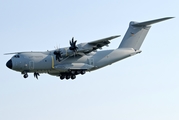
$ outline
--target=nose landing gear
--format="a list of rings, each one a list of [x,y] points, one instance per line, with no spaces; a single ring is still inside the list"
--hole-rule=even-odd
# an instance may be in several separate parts
[[[23,74],[23,77],[26,78],[28,77],[27,71],[24,71],[20,74]]]
[[[25,73],[23,77],[25,78],[29,77],[28,76],[27,72],[26,75]]]

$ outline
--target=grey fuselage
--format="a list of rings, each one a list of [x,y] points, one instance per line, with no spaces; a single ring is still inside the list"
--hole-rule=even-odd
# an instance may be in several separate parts
[[[89,54],[80,55],[76,55],[68,56],[60,61],[60,62],[55,59],[55,54],[54,56],[53,51],[39,52],[25,52],[14,55],[11,59],[12,61],[12,69],[16,71],[22,72],[27,71],[25,72],[30,72],[47,73],[51,75],[60,76],[61,73],[67,72],[70,70],[81,70],[83,69],[87,71],[92,71],[103,67],[111,64],[118,61],[136,54],[140,52],[141,51],[135,51],[134,49],[130,48],[121,48],[123,49],[107,50],[102,51],[87,53]]]

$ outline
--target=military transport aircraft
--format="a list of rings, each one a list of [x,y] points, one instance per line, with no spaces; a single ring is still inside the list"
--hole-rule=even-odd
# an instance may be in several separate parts
[[[73,37],[70,42],[70,46],[68,47],[55,49],[55,50],[40,52],[28,52],[6,53],[8,54],[15,54],[6,64],[7,67],[13,70],[23,73],[23,77],[26,78],[28,77],[28,73],[34,73],[34,78],[35,76],[38,80],[38,76],[42,73],[47,73],[51,75],[60,77],[60,79],[75,79],[77,75],[82,74],[82,75],[90,71],[96,70],[128,57],[135,55],[141,52],[140,48],[151,26],[150,25],[158,22],[173,18],[174,17],[166,17],[164,18],[158,19],[142,22],[137,22],[131,21],[129,25],[129,27],[122,41],[117,49],[109,50],[97,51],[97,49],[101,49],[103,46],[107,46],[110,42],[110,40],[111,40],[120,36],[121,35],[112,36],[90,42],[78,44],[76,45],[77,41]]]

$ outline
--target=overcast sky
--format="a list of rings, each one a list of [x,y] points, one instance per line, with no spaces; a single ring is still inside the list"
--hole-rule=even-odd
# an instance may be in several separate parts
[[[179,120],[179,76],[178,72],[179,50],[179,17],[179,0],[150,0],[146,1],[138,0],[128,0],[124,1],[116,0],[89,0],[91,1],[78,0],[74,1],[68,0],[63,1],[59,0],[0,0],[0,55],[1,61],[0,90],[0,120],[79,120],[156,120]],[[90,41],[114,35],[121,35],[121,37],[113,40],[111,44],[103,49],[116,49],[120,43],[128,27],[130,21],[144,21],[169,16],[176,17],[176,18],[152,25],[152,26],[141,48],[142,53],[127,59],[123,60],[99,70],[88,73],[79,76],[74,80],[61,80],[57,77],[51,76],[47,74],[42,74],[37,81],[31,73],[26,80],[20,73],[8,69],[5,65],[8,60],[13,56],[10,55],[3,55],[4,53],[24,51],[42,51],[51,50],[57,46],[64,47],[69,46],[69,40],[73,37],[78,40],[78,43]]]

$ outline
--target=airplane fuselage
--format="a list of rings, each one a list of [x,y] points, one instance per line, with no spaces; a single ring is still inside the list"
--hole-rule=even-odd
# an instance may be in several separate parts
[[[140,52],[141,51],[135,51],[135,50],[131,48],[125,49],[106,50],[102,51],[87,53],[89,54],[79,55],[67,56],[60,61],[60,62],[56,60],[54,55],[53,52],[54,51],[38,52],[23,52],[19,54],[14,55],[11,59],[12,63],[12,69],[16,71],[18,71],[22,73],[26,72],[30,73],[32,72],[43,73],[47,73],[51,75],[59,76],[64,73],[68,73],[70,71],[79,71],[77,70],[92,71],[98,69],[111,64],[118,61],[136,54]]]

